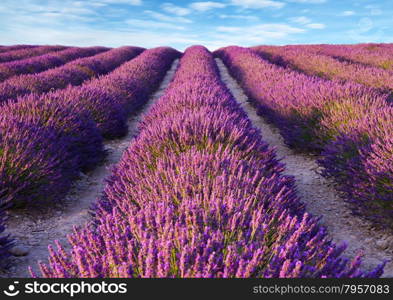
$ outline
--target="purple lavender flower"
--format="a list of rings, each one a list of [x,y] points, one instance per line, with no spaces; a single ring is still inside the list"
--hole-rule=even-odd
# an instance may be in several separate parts
[[[66,139],[59,139],[58,135],[54,129],[49,127],[44,127],[37,124],[28,124],[16,118],[10,117],[2,117],[0,121],[0,149],[1,153],[0,160],[0,198],[4,197],[5,201],[10,204],[15,205],[24,205],[27,203],[34,203],[53,200],[65,193],[69,188],[72,180],[76,175],[76,163],[68,153],[69,141]]]

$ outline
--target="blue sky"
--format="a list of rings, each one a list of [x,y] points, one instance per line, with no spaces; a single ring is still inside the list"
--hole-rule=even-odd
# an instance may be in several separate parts
[[[389,0],[359,0],[355,1],[321,0],[261,0],[185,1],[125,0],[90,0],[86,1],[64,0],[0,0],[0,45],[16,44],[20,43],[35,44],[95,45],[115,46],[126,45],[137,45],[147,47],[166,45],[182,50],[191,44],[202,44],[211,49],[233,44],[245,46],[265,44],[332,43],[393,42],[393,2]]]

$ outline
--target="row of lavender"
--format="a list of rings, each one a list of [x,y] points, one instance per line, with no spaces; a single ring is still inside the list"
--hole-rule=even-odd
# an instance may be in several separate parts
[[[35,205],[43,202],[58,201],[68,190],[81,171],[93,168],[104,156],[102,137],[116,137],[126,133],[126,116],[147,101],[150,94],[155,90],[173,61],[179,54],[176,50],[164,47],[144,51],[144,52],[107,75],[89,81],[79,87],[73,87],[41,95],[34,94],[18,98],[19,102],[4,104],[0,118],[0,198],[5,198],[6,205]],[[107,52],[115,66],[135,56],[141,52],[141,48],[123,47]]]
[[[102,47],[90,47],[86,48],[72,47],[61,51],[53,52],[46,54],[25,59],[14,61],[4,63],[0,64],[0,81],[3,81],[11,77],[18,75],[25,74],[38,73],[59,66],[76,59],[94,55],[102,51]]]
[[[113,51],[115,53],[124,51],[128,47],[122,47],[111,50],[105,47],[95,47],[91,50],[96,54],[93,56],[77,59],[59,67],[53,68],[43,72],[35,74],[28,74],[16,76],[8,79],[0,84],[0,105],[10,100],[14,100],[18,97],[32,93],[39,94],[45,93],[57,89],[62,89],[70,85],[78,85],[86,80],[110,71],[124,61],[120,61],[117,65],[112,61],[114,57],[122,58],[122,55],[112,55]],[[144,49],[132,47],[129,51],[133,53],[136,51],[141,51]]]
[[[318,226],[315,220],[306,213],[296,194],[292,177],[282,175],[284,166],[277,161],[275,154],[262,139],[258,131],[221,81],[212,55],[205,47],[195,46],[186,50],[173,80],[169,87],[140,123],[140,133],[127,150],[109,178],[102,197],[97,203],[92,224],[76,230],[69,238],[73,248],[68,254],[58,242],[56,250],[51,247],[49,265],[39,264],[44,277],[361,277],[376,277],[381,275],[382,266],[369,273],[364,273],[359,269],[360,257],[351,262],[341,256],[344,247],[338,247],[328,240],[324,228]]]
[[[364,65],[357,63],[353,63],[336,59],[330,56],[313,51],[313,46],[286,46],[282,47],[276,46],[260,46],[252,48],[264,58],[269,60],[274,63],[279,65],[297,70],[313,76],[315,75],[327,79],[334,79],[342,81],[349,81],[358,83],[375,88],[383,92],[393,95],[393,72],[377,67]]]
[[[35,45],[11,45],[9,46],[2,46],[0,49],[0,53],[4,53],[6,52],[18,50],[25,49],[31,49],[39,46]]]
[[[367,45],[337,45],[323,44],[321,45],[300,45],[295,47],[300,47],[310,52],[320,54],[331,56],[340,60],[355,63],[359,63],[380,68],[391,71],[393,71],[393,47],[388,45],[380,46],[371,44]]]
[[[225,62],[234,76],[257,106],[259,114],[263,115],[278,126],[287,144],[301,151],[316,151],[322,155],[319,162],[324,168],[323,175],[335,178],[355,213],[366,217],[378,224],[389,226],[393,225],[393,108],[387,104],[387,97],[361,85],[349,82],[343,83],[305,75],[270,63],[249,49],[237,47],[229,47],[217,51],[217,55]]]
[[[32,47],[17,49],[13,51],[7,51],[3,53],[0,53],[0,63],[1,63],[18,60],[40,55],[45,54],[51,52],[63,50],[67,48],[66,46],[40,46],[36,47]]]

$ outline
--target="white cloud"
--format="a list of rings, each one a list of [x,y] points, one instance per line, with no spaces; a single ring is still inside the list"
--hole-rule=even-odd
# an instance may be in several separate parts
[[[27,14],[15,15],[10,18],[10,21],[20,24],[28,24],[30,28],[35,26],[56,27],[62,27],[66,29],[67,24],[77,23],[84,22],[93,22],[97,19],[93,16],[89,16],[73,14],[67,14],[63,12],[47,12],[43,12],[38,14],[30,15]]]
[[[257,21],[260,19],[256,16],[246,15],[235,15],[221,14],[220,13],[219,18],[224,19],[235,19],[251,21]]]
[[[369,17],[364,17],[359,20],[358,27],[358,31],[362,33],[364,33],[370,31],[374,26],[372,19],[368,18]]]
[[[285,3],[277,1],[269,0],[231,0],[231,4],[233,5],[240,6],[244,8],[250,9],[255,8],[253,9],[270,7],[275,8],[282,8],[285,4]]]
[[[263,44],[280,44],[287,43],[291,41],[296,41],[296,35],[306,32],[305,29],[290,26],[286,24],[274,23],[262,24],[257,25],[236,27],[237,26],[221,26],[217,27],[215,32],[208,36],[208,39],[202,43],[210,49],[214,49],[230,45],[253,46]]]
[[[200,12],[204,12],[213,9],[218,8],[222,8],[226,7],[226,4],[217,2],[207,1],[205,2],[195,2],[190,4],[190,8]]]
[[[2,34],[2,43],[7,44],[12,44],[19,41],[30,44],[57,44],[81,46],[103,45],[112,47],[116,47],[126,45],[135,45],[142,46],[147,48],[168,45],[184,50],[184,45],[189,45],[202,43],[197,37],[188,33],[167,32],[165,33],[149,30],[96,30],[91,28],[79,27],[74,27],[72,31],[68,30],[51,28],[44,28],[36,27],[32,28],[24,26],[15,26],[5,34]]]
[[[366,5],[365,8],[369,10],[369,14],[375,16],[381,15],[383,12],[378,5],[370,4],[368,5]]]
[[[289,19],[291,21],[295,23],[302,24],[306,24],[311,23],[311,21],[308,17],[302,16],[298,17],[293,17]]]
[[[182,30],[186,29],[184,27],[169,23],[161,22],[149,20],[133,19],[129,20],[128,19],[125,23],[132,26],[133,27],[137,27],[142,28],[147,30],[152,29],[165,29],[178,30]]]
[[[310,18],[303,16],[299,16],[301,17],[295,17],[289,18],[290,21],[303,25],[308,28],[313,29],[323,29],[326,27],[325,24],[319,23],[312,23],[312,21]]]
[[[175,4],[169,3],[165,3],[160,7],[165,11],[174,14],[178,16],[185,16],[191,13],[191,11],[190,9],[174,5]]]
[[[154,1],[128,0],[34,0],[17,0],[18,6],[15,0],[0,0],[0,35],[2,44],[28,43],[37,44],[60,44],[85,46],[97,44],[111,46],[119,46],[126,43],[150,47],[162,45],[169,45],[179,48],[192,44],[203,44],[212,49],[232,44],[247,46],[262,44],[284,44],[304,42],[365,42],[369,41],[380,42],[393,42],[387,8],[374,1],[375,5],[359,5],[355,7],[331,7],[330,14],[337,16],[355,16],[353,23],[332,33],[328,24],[314,16],[314,8],[327,1],[315,0],[198,0],[184,1],[164,0],[153,8],[146,8],[136,5],[149,4],[153,5]],[[212,18],[203,20],[199,23],[199,19],[193,19],[193,14],[210,12],[214,9],[216,20]],[[299,3],[296,10],[278,9],[295,2]],[[263,24],[265,16],[270,18],[280,15],[273,24]],[[203,27],[211,26],[205,31],[197,26],[204,23]],[[210,21],[218,21],[221,26],[213,25]],[[387,19],[372,17],[379,14]]]
[[[381,15],[383,13],[381,9],[377,8],[373,8],[370,10],[370,14],[374,16]]]
[[[358,43],[367,43],[376,42],[391,43],[393,42],[393,38],[391,34],[389,29],[385,31],[380,29],[375,31],[370,32],[366,31],[359,27],[358,29],[353,29],[349,30],[345,33],[348,39],[349,39],[353,42]]]
[[[315,4],[319,4],[327,2],[327,0],[288,0],[288,2],[304,3]]]
[[[277,31],[281,32],[282,34],[293,33],[299,33],[304,32],[304,30],[300,28],[294,27],[286,24],[274,23],[268,23],[266,24],[261,24],[245,27],[231,27],[221,26],[217,27],[218,32],[219,31],[225,31],[227,30],[231,32],[235,31],[242,32],[246,32],[252,34],[257,33],[258,35],[258,30],[260,29],[264,31],[274,32]]]
[[[324,29],[326,27],[325,24],[319,23],[309,23],[311,24],[307,24],[306,27],[313,29]]]
[[[355,15],[355,12],[350,10],[346,10],[348,11],[344,11],[339,15],[342,16],[350,16]]]
[[[186,18],[179,16],[170,16],[156,12],[148,10],[143,11],[153,18],[157,19],[157,20],[166,22],[183,23],[192,23],[192,21]]]
[[[98,7],[100,3],[103,4],[126,4],[135,6],[139,6],[143,4],[141,0],[96,0],[91,3],[91,4],[96,6],[98,5]],[[88,2],[83,4],[88,5],[90,4],[89,2]]]
[[[217,31],[222,32],[231,33],[235,32],[239,32],[244,28],[240,27],[236,27],[224,26],[219,26],[218,28],[217,26]]]
[[[14,1],[8,1],[4,0],[1,4],[2,8],[0,11],[5,14],[0,17],[0,23],[3,23],[7,28],[9,23],[28,24],[29,29],[44,23],[49,27],[61,26],[66,27],[74,23],[93,22],[97,21],[99,19],[99,15],[94,7],[86,7],[84,2],[76,1],[69,1],[65,0],[60,2],[47,2],[45,6],[42,2],[38,3],[32,3],[29,1],[23,0],[19,0],[20,5],[16,6]]]

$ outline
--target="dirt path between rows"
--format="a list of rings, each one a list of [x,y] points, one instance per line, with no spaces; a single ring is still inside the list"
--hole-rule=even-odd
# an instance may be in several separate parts
[[[92,203],[99,197],[105,186],[105,178],[109,175],[112,165],[116,164],[120,159],[124,150],[128,147],[133,138],[137,135],[137,125],[143,114],[147,112],[153,103],[162,95],[172,79],[176,70],[179,60],[176,60],[164,78],[159,88],[150,98],[147,105],[135,116],[131,117],[128,122],[128,134],[124,137],[120,139],[105,142],[105,148],[108,152],[105,162],[87,174],[81,174],[80,180],[76,181],[72,189],[66,196],[64,201],[53,206],[44,208],[40,211],[19,210],[10,212],[6,232],[16,239],[16,244],[19,251],[27,252],[26,256],[12,257],[9,262],[9,267],[4,271],[0,272],[0,277],[8,277],[15,278],[30,277],[28,266],[32,266],[36,274],[40,274],[36,262],[40,260],[46,263],[48,255],[48,245],[53,244],[54,240],[58,240],[67,248],[67,235],[72,232],[74,226],[80,226],[87,222],[90,218],[89,209]]]
[[[295,153],[285,145],[284,141],[277,128],[265,122],[263,118],[257,115],[256,111],[243,91],[234,78],[230,76],[226,67],[220,59],[216,59],[220,72],[223,81],[246,112],[256,128],[260,129],[263,139],[276,149],[276,153],[286,165],[286,174],[295,176],[298,193],[302,200],[307,206],[307,211],[316,216],[322,216],[321,223],[328,228],[330,237],[337,243],[347,242],[348,247],[345,253],[349,257],[353,257],[359,253],[364,253],[363,263],[364,269],[370,269],[385,260],[389,260],[385,268],[385,272],[383,277],[393,277],[393,238],[391,233],[373,228],[370,223],[352,215],[349,209],[334,187],[331,181],[327,180],[318,174],[319,167],[316,162],[316,157],[309,156]]]

